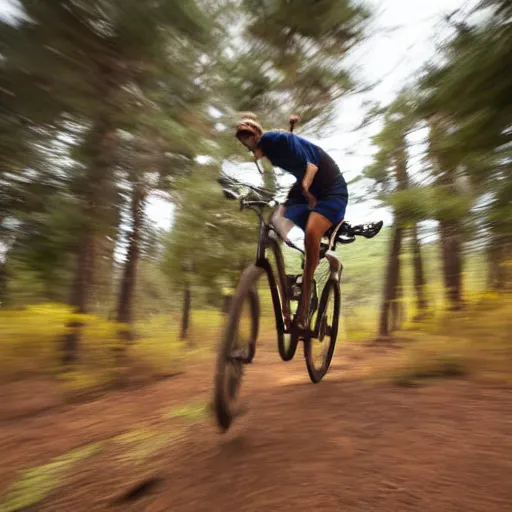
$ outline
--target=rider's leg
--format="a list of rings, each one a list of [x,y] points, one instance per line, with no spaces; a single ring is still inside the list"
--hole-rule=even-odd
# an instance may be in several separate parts
[[[294,223],[292,221],[285,217],[286,210],[286,206],[280,206],[274,213],[271,218],[271,222],[274,227],[283,240],[288,241],[288,234],[293,227],[294,227]]]
[[[309,216],[305,232],[305,245],[306,253],[303,277],[302,294],[298,312],[298,324],[299,328],[305,328],[309,310],[309,306],[311,295],[311,287],[315,271],[319,262],[321,238],[331,226],[332,222],[321,214],[313,211]]]

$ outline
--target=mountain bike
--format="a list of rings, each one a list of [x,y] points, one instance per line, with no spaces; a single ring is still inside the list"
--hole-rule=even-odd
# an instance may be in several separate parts
[[[258,284],[262,276],[266,275],[269,285],[276,325],[278,351],[283,362],[293,360],[299,342],[303,341],[305,364],[312,383],[320,382],[329,369],[337,340],[341,302],[340,291],[340,280],[343,267],[334,252],[338,243],[344,244],[353,243],[358,235],[371,239],[381,230],[382,222],[353,226],[343,221],[329,230],[321,241],[320,260],[327,260],[329,269],[318,300],[317,282],[313,279],[309,313],[310,325],[304,330],[300,330],[296,324],[294,315],[291,323],[285,321],[285,312],[292,312],[292,305],[297,306],[300,299],[302,274],[286,274],[281,242],[305,255],[304,250],[287,240],[283,240],[271,223],[272,213],[265,220],[264,211],[279,206],[264,190],[246,185],[240,186],[225,177],[219,180],[226,198],[239,201],[241,210],[246,209],[254,211],[259,218],[259,234],[255,262],[247,267],[242,273],[232,300],[226,323],[218,349],[214,385],[214,406],[218,425],[225,432],[240,411],[236,406],[245,368],[254,359],[259,329],[260,309]],[[320,348],[320,356],[318,360],[315,356],[315,348]]]

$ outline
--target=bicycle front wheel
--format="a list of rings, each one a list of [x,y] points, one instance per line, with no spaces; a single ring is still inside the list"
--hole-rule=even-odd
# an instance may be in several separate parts
[[[252,361],[255,353],[259,327],[260,306],[257,290],[257,282],[265,270],[252,264],[243,272],[229,310],[227,321],[217,353],[216,370],[214,385],[214,404],[217,423],[222,430],[227,431],[238,412],[236,407],[244,371],[244,366]]]
[[[339,282],[333,279],[329,279],[324,287],[321,298],[316,319],[314,333],[305,340],[304,345],[304,355],[308,373],[312,382],[316,383],[320,382],[327,372],[331,363],[337,339],[339,322],[340,308],[340,293]]]

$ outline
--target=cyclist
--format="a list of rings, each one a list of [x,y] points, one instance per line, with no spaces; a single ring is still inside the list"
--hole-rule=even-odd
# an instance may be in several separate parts
[[[321,239],[329,228],[344,219],[348,198],[347,184],[336,163],[323,149],[305,139],[290,132],[278,130],[265,132],[253,114],[246,114],[236,125],[236,137],[254,156],[256,160],[266,157],[274,167],[278,167],[290,173],[296,178],[296,182],[289,191],[285,204],[279,208],[271,221],[285,241],[290,230],[295,224],[305,232],[305,250],[306,254],[304,267],[302,295],[297,314],[297,326],[304,331],[310,325],[308,316],[312,282],[315,270],[319,262]],[[291,116],[290,123],[292,130],[294,125],[298,120],[298,116]],[[290,321],[290,311],[284,311],[288,326]]]

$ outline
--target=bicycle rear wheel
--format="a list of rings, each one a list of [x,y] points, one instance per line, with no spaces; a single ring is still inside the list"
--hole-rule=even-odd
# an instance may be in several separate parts
[[[214,405],[217,422],[220,428],[225,431],[229,428],[237,413],[236,404],[239,394],[244,371],[244,366],[252,361],[255,353],[259,327],[260,306],[257,290],[257,283],[264,270],[251,264],[242,274],[237,289],[233,298],[221,342],[218,348],[214,386]]]
[[[326,284],[323,290],[316,318],[314,335],[308,336],[304,343],[304,354],[306,365],[311,380],[314,384],[320,382],[327,372],[331,363],[337,339],[339,322],[340,306],[340,293],[339,282],[333,279],[329,279]]]

